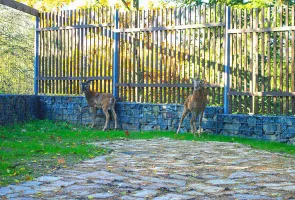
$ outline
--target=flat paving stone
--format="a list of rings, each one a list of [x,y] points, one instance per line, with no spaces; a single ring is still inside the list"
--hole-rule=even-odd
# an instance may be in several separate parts
[[[49,176],[42,176],[36,179],[37,181],[48,182],[53,182],[58,180],[62,178],[60,177],[51,176],[47,175]]]
[[[153,139],[151,140],[123,140],[98,142],[93,145],[105,148],[112,149],[109,154],[84,161],[66,169],[61,169],[33,180],[15,185],[0,187],[0,199],[81,199],[139,199],[171,200],[187,199],[294,199],[295,187],[295,157],[251,149],[250,147],[233,143],[210,142],[179,141],[168,139]]]
[[[247,199],[251,200],[249,199],[253,200],[255,199],[259,200],[264,199],[262,200],[269,199],[273,199],[270,197],[260,195],[244,194],[235,194],[232,196],[236,199],[247,200],[245,199],[249,200]]]
[[[131,195],[135,197],[149,198],[155,196],[158,192],[155,190],[144,190],[140,191],[138,191],[135,193]]]
[[[7,194],[12,192],[12,189],[9,187],[1,187],[0,190],[0,196],[3,196]]]
[[[90,199],[92,198],[97,199],[104,199],[112,197],[114,197],[118,194],[104,193],[94,193],[96,194],[92,194],[87,197]]]
[[[163,196],[154,198],[153,200],[182,200],[195,199],[192,196],[179,194],[170,193],[168,194],[167,194]]]
[[[209,180],[207,183],[214,185],[228,185],[237,184],[237,182],[233,180],[223,179],[222,180],[220,179],[218,180]]]

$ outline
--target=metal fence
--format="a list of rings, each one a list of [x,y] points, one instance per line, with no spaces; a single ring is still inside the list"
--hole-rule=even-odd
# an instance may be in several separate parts
[[[224,13],[225,6],[220,4],[212,6],[201,6],[169,9],[120,12],[117,17],[117,21],[113,22],[114,12],[109,8],[97,8],[47,13],[42,13],[38,30],[40,38],[38,81],[39,86],[38,92],[44,94],[79,94],[79,81],[91,79],[95,80],[92,86],[94,90],[102,92],[112,92],[112,86],[117,87],[122,101],[162,103],[182,103],[192,91],[192,83],[190,79],[198,76],[207,80],[210,88],[210,104],[222,104],[223,82],[222,73],[223,69]],[[112,49],[113,41],[113,34],[118,34],[118,53],[119,65],[118,70],[119,79],[113,86],[113,53]],[[118,23],[118,27],[114,28],[114,23]]]

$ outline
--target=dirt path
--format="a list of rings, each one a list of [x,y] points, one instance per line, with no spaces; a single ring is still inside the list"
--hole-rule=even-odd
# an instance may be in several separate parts
[[[12,185],[0,188],[0,198],[25,199],[105,199],[154,199],[158,200],[185,199],[295,199],[295,158],[263,151],[254,150],[246,146],[232,143],[179,141],[166,139],[157,139],[153,140],[124,140],[96,143],[96,145],[106,147],[114,150],[111,154],[95,158],[76,165],[71,169],[63,169],[52,174],[40,177],[34,181],[26,182],[19,185]]]

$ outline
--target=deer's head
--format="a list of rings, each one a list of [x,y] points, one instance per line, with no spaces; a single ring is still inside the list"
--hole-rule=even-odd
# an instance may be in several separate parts
[[[195,79],[193,79],[194,86],[194,90],[197,90],[203,87],[204,87],[205,82],[203,82],[205,81],[197,78]]]
[[[90,90],[90,86],[89,83],[93,80],[89,80],[85,82],[80,82],[81,88],[81,93],[84,93]]]

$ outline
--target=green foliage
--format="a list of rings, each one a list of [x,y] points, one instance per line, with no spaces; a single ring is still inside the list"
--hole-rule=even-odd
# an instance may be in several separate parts
[[[34,69],[33,65],[34,57],[34,21],[32,17],[19,11],[0,5],[0,61],[0,91],[4,93],[33,93],[33,81]]]
[[[61,168],[67,168],[80,161],[104,154],[108,153],[110,150],[90,145],[89,143],[100,140],[129,139],[146,139],[159,138],[163,137],[180,140],[190,140],[203,142],[208,141],[233,142],[251,146],[252,148],[265,150],[273,152],[280,152],[290,154],[295,154],[295,147],[292,145],[288,145],[276,142],[272,142],[236,137],[208,134],[204,133],[201,137],[195,137],[190,133],[175,135],[175,132],[169,131],[136,132],[118,131],[108,131],[104,132],[86,127],[77,126],[61,122],[54,122],[46,120],[34,121],[24,124],[19,124],[12,126],[0,126],[0,179],[0,186],[22,181],[29,180],[34,178]]]
[[[293,5],[295,2],[294,0],[282,0],[278,1],[270,0],[251,0],[247,1],[239,0],[209,0],[209,4],[213,5],[217,3],[223,3],[229,6],[237,7],[242,8],[257,8],[269,6],[274,6],[289,5]],[[198,0],[166,0],[169,2],[174,2],[179,5],[200,5],[204,3],[206,1]]]

